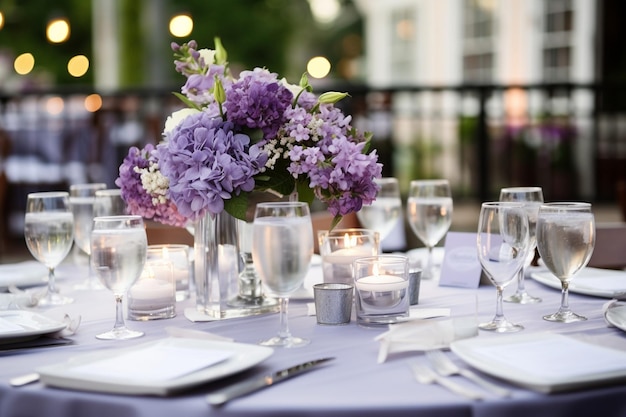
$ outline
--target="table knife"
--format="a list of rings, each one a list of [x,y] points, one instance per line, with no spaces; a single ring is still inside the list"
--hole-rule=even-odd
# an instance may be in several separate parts
[[[206,399],[208,403],[214,406],[220,406],[231,400],[251,393],[260,389],[274,385],[287,379],[301,374],[335,358],[323,358],[305,362],[273,373],[253,377],[236,383],[207,395]]]

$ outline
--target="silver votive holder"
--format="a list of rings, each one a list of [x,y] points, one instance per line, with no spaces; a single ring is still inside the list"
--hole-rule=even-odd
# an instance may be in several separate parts
[[[422,271],[421,269],[409,269],[409,305],[417,305],[419,301],[419,296]]]
[[[354,289],[353,285],[340,283],[321,283],[313,286],[317,323],[321,325],[342,325],[350,323],[352,311]]]

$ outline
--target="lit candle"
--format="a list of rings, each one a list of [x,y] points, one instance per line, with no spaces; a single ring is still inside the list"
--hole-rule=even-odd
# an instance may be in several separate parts
[[[356,286],[358,290],[363,291],[377,292],[394,291],[398,291],[407,288],[409,284],[409,281],[402,278],[402,277],[390,275],[372,275],[361,278],[356,281]]]
[[[157,310],[171,306],[175,301],[175,287],[173,279],[171,263],[157,262],[148,262],[140,278],[131,288],[129,292],[129,309],[135,311],[144,311]]]

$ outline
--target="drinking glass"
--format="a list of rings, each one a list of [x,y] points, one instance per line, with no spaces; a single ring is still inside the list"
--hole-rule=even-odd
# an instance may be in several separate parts
[[[120,189],[103,189],[95,192],[94,217],[105,216],[126,215],[126,203],[122,198]]]
[[[41,192],[28,194],[26,207],[24,232],[27,247],[36,260],[44,264],[48,269],[48,285],[45,294],[38,299],[37,306],[46,307],[67,304],[73,302],[72,298],[59,294],[56,287],[54,270],[67,256],[72,246],[74,230],[73,223],[73,215],[70,209],[68,192],[58,191],[60,192]]]
[[[116,304],[116,317],[113,329],[107,332],[95,336],[99,339],[113,339],[118,340],[134,338],[142,336],[144,332],[134,331],[127,328],[124,321],[122,303],[123,297],[140,276],[146,260],[147,246],[147,239],[142,216],[105,216],[94,218],[94,225],[91,237],[91,262],[93,268],[103,285],[114,293]]]
[[[361,209],[356,214],[361,224],[364,228],[373,230],[378,232],[382,242],[391,232],[400,218],[402,205],[398,180],[392,177],[386,177],[373,180],[380,187],[377,193],[376,198],[370,205],[363,205]]]
[[[431,279],[435,277],[432,252],[434,247],[447,233],[451,224],[453,209],[453,203],[449,181],[444,179],[437,179],[433,180],[417,180],[411,181],[407,205],[408,221],[414,233],[428,249],[427,263],[422,272],[422,279]]]
[[[90,236],[93,225],[95,197],[96,191],[105,189],[107,184],[101,183],[88,183],[84,184],[74,184],[70,185],[70,205],[74,218],[74,242],[77,247],[88,256],[88,265],[90,265],[89,259],[90,255]],[[89,268],[87,278],[84,282],[74,286],[78,289],[95,289],[100,287],[91,273],[91,268]]]
[[[313,252],[313,237],[312,224],[308,204],[301,202],[269,202],[258,204],[256,208],[253,229],[252,255],[254,264],[257,269],[266,292],[279,298],[280,316],[280,326],[278,335],[260,343],[267,346],[298,347],[308,344],[310,340],[292,336],[288,327],[288,305],[289,295],[300,288],[307,273]]]
[[[541,187],[509,187],[507,188],[502,188],[500,192],[500,201],[511,201],[523,203],[528,217],[529,227],[529,248],[528,257],[524,265],[518,274],[517,279],[517,288],[515,293],[503,300],[507,302],[526,304],[541,302],[541,298],[530,295],[526,290],[524,281],[525,277],[525,269],[529,266],[534,256],[536,245],[536,227],[538,211],[540,206],[544,201]]]
[[[542,259],[547,268],[561,281],[562,288],[560,308],[556,313],[544,316],[544,320],[567,323],[586,320],[586,317],[576,314],[570,310],[568,300],[568,291],[569,283],[578,271],[587,265],[593,252],[595,241],[595,220],[589,203],[559,202],[540,205],[537,226],[537,246]]]
[[[490,322],[479,324],[480,329],[498,332],[513,332],[522,330],[523,326],[509,322],[503,314],[502,300],[503,289],[513,281],[519,271],[523,266],[529,250],[529,226],[524,204],[515,202],[488,202],[482,204],[479,218],[477,240],[478,257],[484,272],[492,284],[496,287],[497,295],[496,312],[494,317]]]

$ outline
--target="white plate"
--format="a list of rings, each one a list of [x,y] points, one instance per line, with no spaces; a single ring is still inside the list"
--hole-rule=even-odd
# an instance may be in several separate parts
[[[12,343],[31,339],[46,334],[56,332],[65,328],[66,324],[49,318],[39,314],[22,310],[8,310],[4,311],[0,311],[0,343]]]
[[[626,380],[626,352],[592,344],[559,334],[543,333],[528,333],[497,337],[464,339],[451,343],[451,350],[471,366],[485,373],[537,391],[549,393],[576,389]]]
[[[599,297],[608,298],[614,298],[626,295],[626,271],[611,270],[587,267],[582,270],[570,281],[569,288],[569,292]],[[561,289],[561,284],[558,278],[548,271],[531,273],[531,278],[543,284],[556,289]]]
[[[47,283],[48,274],[47,269],[44,265],[36,261],[26,261],[18,263],[0,265],[0,291],[5,291],[10,285],[14,285],[18,287],[26,287],[40,285]]]
[[[37,369],[42,382],[46,385],[63,388],[121,394],[142,395],[157,395],[162,396],[231,375],[249,368],[265,360],[273,353],[273,349],[268,347],[230,342],[222,342],[196,339],[176,338],[167,338],[155,342],[151,342],[128,348],[106,350],[71,358],[66,362]],[[121,373],[114,373],[110,375],[96,374],[88,374],[80,371],[87,365],[93,365],[100,361],[107,361],[113,358],[119,358],[126,353],[142,353],[156,347],[162,347],[174,349],[191,349],[196,352],[225,351],[232,352],[232,356],[211,366],[197,370],[188,374],[165,380],[157,380],[138,374],[132,375]],[[171,357],[167,360],[171,366],[175,367],[177,363],[172,363],[177,357]],[[158,363],[154,363],[153,367],[159,367]]]
[[[617,328],[622,329],[620,330],[626,331],[626,305],[622,304],[614,304],[607,309],[605,313],[605,317],[608,322]]]

